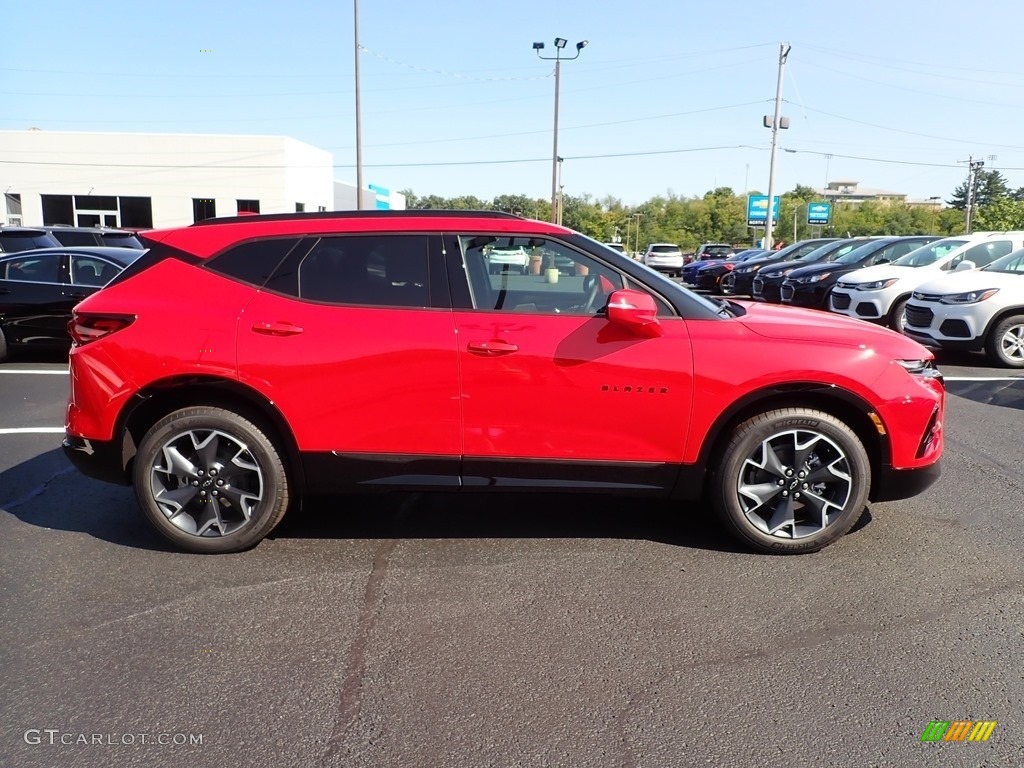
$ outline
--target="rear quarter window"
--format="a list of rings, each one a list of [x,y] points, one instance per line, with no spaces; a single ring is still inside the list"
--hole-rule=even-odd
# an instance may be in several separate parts
[[[212,258],[207,265],[209,269],[231,278],[256,286],[262,287],[299,241],[299,237],[255,240],[237,245]]]

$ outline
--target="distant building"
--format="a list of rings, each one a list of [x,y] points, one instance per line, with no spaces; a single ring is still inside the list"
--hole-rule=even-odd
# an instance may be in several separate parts
[[[206,218],[232,216],[241,213],[279,213],[356,209],[356,186],[334,179],[334,154],[289,137],[234,135],[58,132],[34,130],[0,132],[0,187],[5,191],[0,223],[30,226],[53,224],[139,228],[180,227]],[[371,186],[361,192],[362,208],[405,208],[404,196]]]
[[[857,204],[867,201],[890,203],[908,203],[908,197],[905,193],[869,188],[861,188],[858,181],[848,180],[837,180],[828,182],[825,188],[816,190],[824,201],[839,202]]]

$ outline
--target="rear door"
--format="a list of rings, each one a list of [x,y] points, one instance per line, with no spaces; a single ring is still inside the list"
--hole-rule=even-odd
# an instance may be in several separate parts
[[[641,339],[607,322],[604,309],[611,291],[627,286],[627,279],[604,261],[549,237],[516,238],[548,266],[540,275],[487,274],[485,250],[494,237],[486,234],[465,234],[445,238],[459,344],[464,430],[463,484],[467,486],[621,490],[664,493],[674,482],[685,444],[692,396],[692,357],[686,324],[664,303],[660,315],[665,332],[661,338]]]
[[[361,234],[307,238],[294,247],[263,288],[256,293],[239,320],[237,350],[240,377],[270,397],[288,420],[315,486],[326,490],[358,483],[407,486],[458,485],[461,433],[456,336],[442,262],[432,268],[431,258],[440,259],[439,237],[422,234]]]
[[[59,253],[34,254],[29,251],[0,259],[0,322],[8,342],[48,346],[58,346],[71,344],[66,329],[71,309],[77,302],[66,295],[64,276],[66,272],[66,256]]]

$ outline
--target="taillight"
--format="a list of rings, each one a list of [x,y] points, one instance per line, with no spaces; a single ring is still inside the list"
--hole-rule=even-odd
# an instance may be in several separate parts
[[[74,312],[72,320],[68,324],[68,330],[75,344],[80,346],[126,328],[136,319],[134,315],[105,315]]]

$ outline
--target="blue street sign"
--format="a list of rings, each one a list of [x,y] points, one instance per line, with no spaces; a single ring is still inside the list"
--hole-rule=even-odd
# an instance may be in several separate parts
[[[766,226],[767,218],[767,201],[768,199],[766,195],[749,195],[747,206],[747,220],[748,226],[757,227],[762,227]],[[779,218],[780,200],[780,196],[774,196],[772,211],[772,216],[773,222],[778,222]]]
[[[808,225],[827,225],[830,223],[831,207],[831,203],[827,202],[817,202],[813,203],[808,203],[807,214],[807,221]]]

